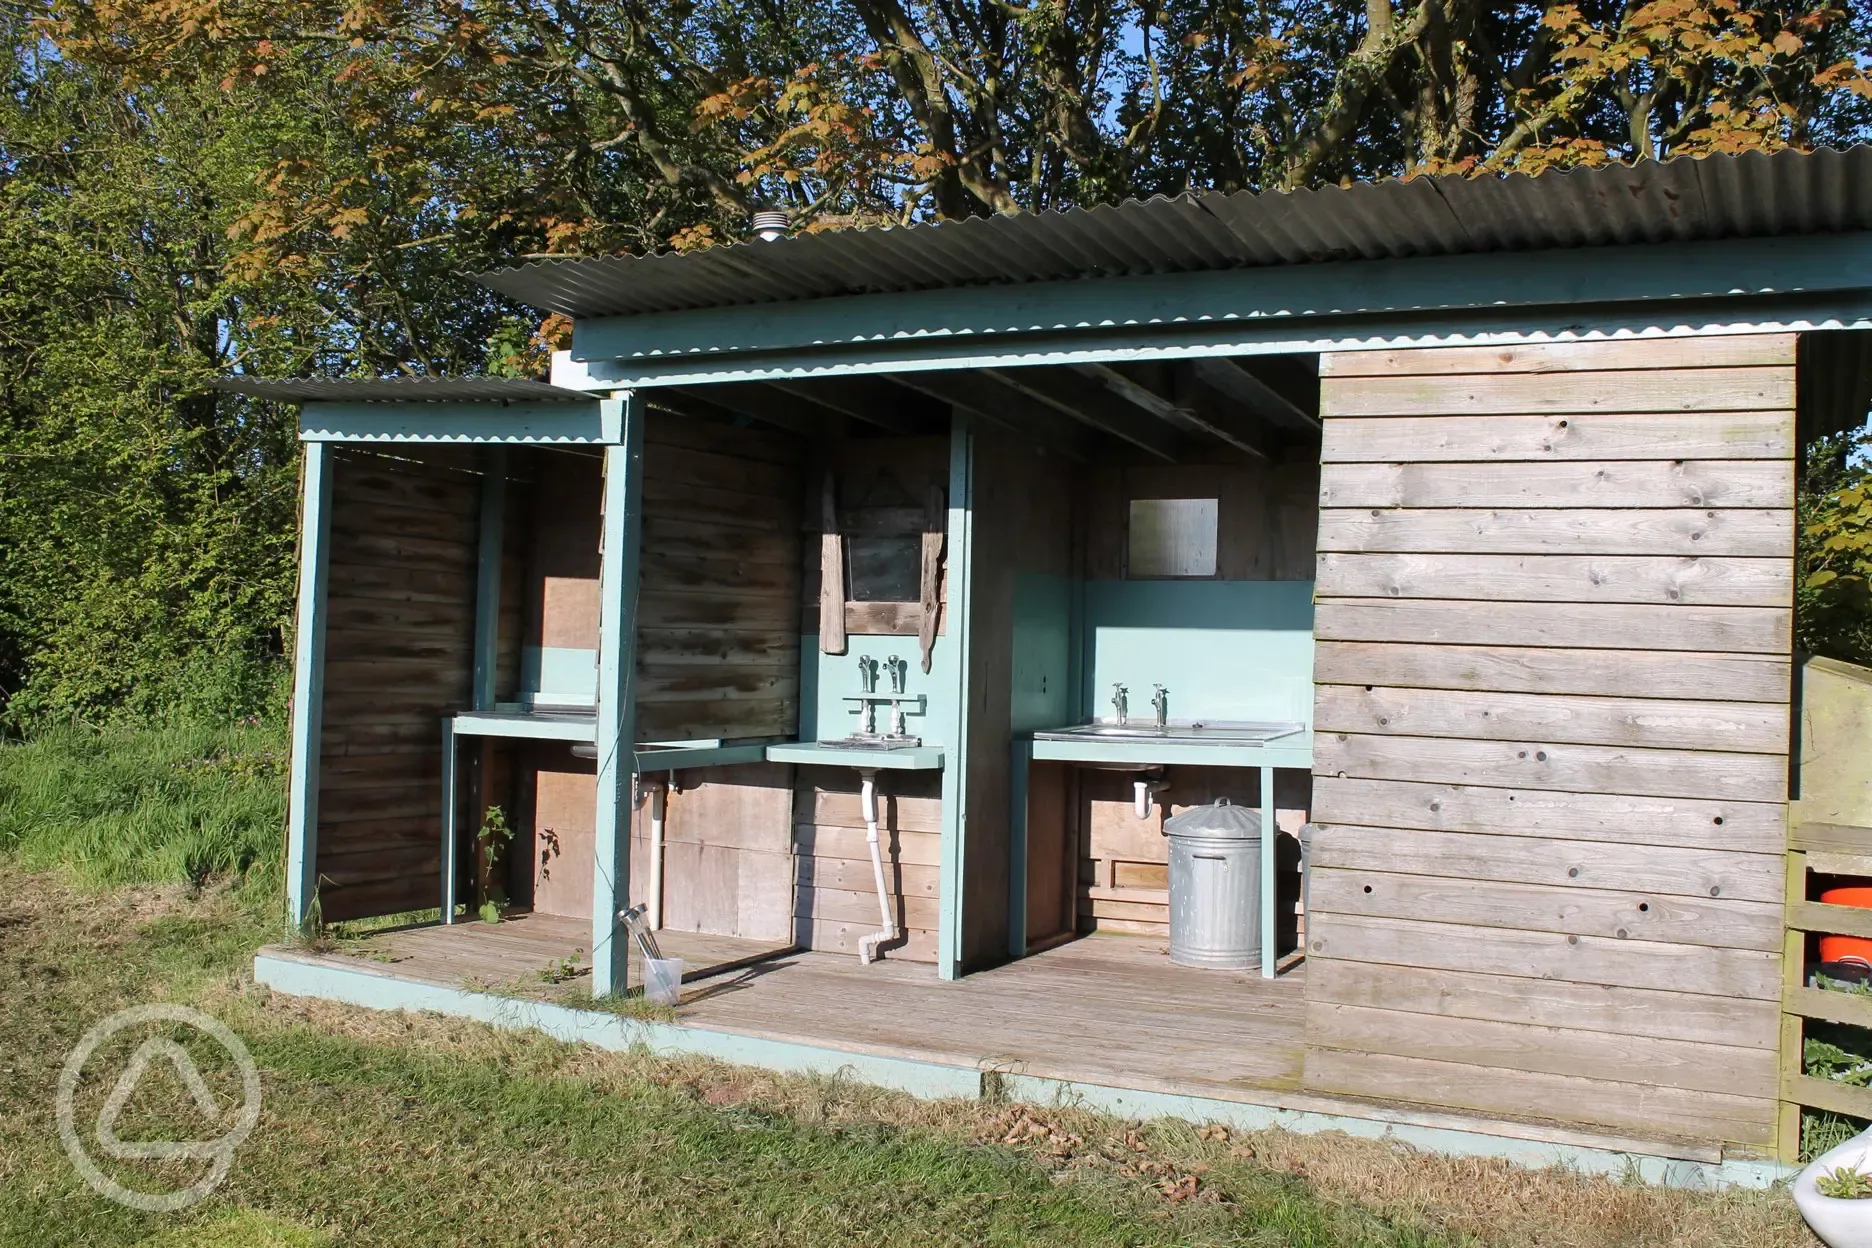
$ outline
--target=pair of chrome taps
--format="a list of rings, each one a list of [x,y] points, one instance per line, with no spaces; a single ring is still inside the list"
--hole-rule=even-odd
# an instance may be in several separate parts
[[[1167,713],[1168,697],[1166,687],[1160,684],[1154,684],[1151,702],[1155,715],[1155,727],[1161,730],[1167,727]],[[1121,727],[1128,725],[1128,689],[1124,683],[1114,683],[1114,691],[1112,701],[1116,714],[1116,724]]]

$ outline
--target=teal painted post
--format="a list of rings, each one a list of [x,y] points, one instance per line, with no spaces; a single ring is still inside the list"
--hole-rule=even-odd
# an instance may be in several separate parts
[[[1277,894],[1275,875],[1277,828],[1275,810],[1274,788],[1275,770],[1272,766],[1259,768],[1262,827],[1260,852],[1261,864],[1261,896],[1260,900],[1261,928],[1261,973],[1264,978],[1274,978],[1276,973],[1275,914]]]
[[[332,463],[328,446],[309,443],[305,448],[302,505],[299,578],[294,647],[294,693],[292,701],[287,863],[288,918],[294,929],[303,926],[315,911],[317,887],[317,833],[320,747],[322,732],[322,690],[327,607],[326,588],[329,553]]]
[[[439,904],[442,924],[453,924],[455,920],[456,892],[459,870],[458,854],[457,785],[457,770],[458,754],[453,720],[445,717],[441,723],[442,758],[441,771],[442,804],[441,821],[441,884]]]
[[[593,995],[622,995],[627,987],[627,948],[617,936],[622,929],[617,916],[629,901],[631,790],[634,763],[633,714],[636,624],[641,532],[644,404],[635,393],[624,398],[620,442],[606,447],[601,546],[599,655],[596,709],[597,790],[592,917]]]
[[[1016,959],[1026,957],[1028,847],[1028,791],[1032,752],[1032,739],[1018,738],[1013,742],[1010,776],[1010,800],[1009,929],[1009,954]]]
[[[972,501],[974,442],[970,418],[959,410],[951,416],[950,489],[947,548],[948,570],[948,637],[954,648],[952,697],[954,708],[951,740],[946,743],[943,775],[937,966],[940,979],[954,979],[960,976],[963,920],[962,885],[966,864],[967,810],[970,726],[972,719],[970,704],[972,565]]]
[[[506,448],[496,446],[484,451],[480,502],[473,680],[473,709],[481,711],[494,709],[499,637],[498,627],[500,602],[506,487]]]

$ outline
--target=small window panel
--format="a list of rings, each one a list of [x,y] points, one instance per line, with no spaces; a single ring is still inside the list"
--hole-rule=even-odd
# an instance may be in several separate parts
[[[1218,499],[1140,499],[1129,502],[1127,575],[1131,578],[1178,578],[1215,577],[1217,569]]]

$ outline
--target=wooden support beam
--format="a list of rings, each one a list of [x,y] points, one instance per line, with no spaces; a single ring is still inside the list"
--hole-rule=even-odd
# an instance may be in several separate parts
[[[829,412],[826,407],[760,382],[728,382],[691,390],[691,394],[746,417],[809,436],[817,436],[827,428]]]
[[[1272,460],[1274,447],[1267,426],[1255,418],[1207,399],[1192,388],[1177,394],[1173,373],[1146,380],[1140,367],[1093,363],[1071,366],[1120,397],[1166,422],[1222,441],[1259,459]]]
[[[826,423],[822,417],[803,410],[803,405],[797,405],[791,410],[783,410],[783,404],[793,402],[784,396],[775,396],[773,401],[764,404],[758,401],[729,404],[726,385],[712,385],[693,389],[661,388],[643,394],[651,405],[689,418],[730,423],[753,421],[811,438],[817,438],[825,433]],[[759,412],[747,410],[751,407],[760,408]]]
[[[305,448],[299,558],[299,580],[294,642],[294,695],[292,700],[287,855],[288,920],[294,928],[302,927],[315,912],[317,887],[317,829],[326,621],[333,455],[325,443],[307,443]]]
[[[483,451],[478,540],[473,679],[473,710],[491,710],[495,706],[501,571],[507,483],[507,453],[505,447],[493,446]]]
[[[1194,378],[1228,398],[1240,403],[1257,416],[1278,426],[1306,433],[1319,433],[1321,426],[1318,416],[1303,410],[1234,360],[1224,357],[1203,357],[1189,362]]]
[[[1043,451],[1077,460],[1089,459],[1089,439],[1080,424],[984,372],[973,370],[901,373],[893,376],[900,384],[945,402],[965,412],[1030,439]]]
[[[767,383],[770,387],[802,401],[822,406],[838,413],[901,435],[925,434],[940,429],[942,413],[931,409],[926,397],[883,378],[859,376],[777,380]]]
[[[1086,376],[1069,369],[1041,367],[982,371],[986,375],[1091,427],[1130,444],[1164,461],[1175,463],[1177,442],[1175,431]]]
[[[645,406],[640,392],[624,398],[621,443],[606,447],[599,584],[599,667],[596,701],[597,794],[594,829],[591,963],[593,996],[622,995],[627,987],[627,952],[618,912],[629,904],[631,801],[634,760],[634,691],[638,586],[640,582]]]

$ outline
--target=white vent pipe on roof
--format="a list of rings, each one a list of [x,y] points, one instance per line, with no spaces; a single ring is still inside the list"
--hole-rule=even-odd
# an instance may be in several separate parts
[[[757,237],[764,241],[775,241],[787,236],[790,226],[789,216],[784,210],[774,209],[763,209],[752,213],[751,223]]]
[[[879,834],[875,770],[860,768],[861,786],[861,810],[866,823],[867,840],[881,915],[880,931],[862,937],[859,943],[861,964],[867,965],[876,960],[878,945],[897,939],[898,932],[886,882]]]

